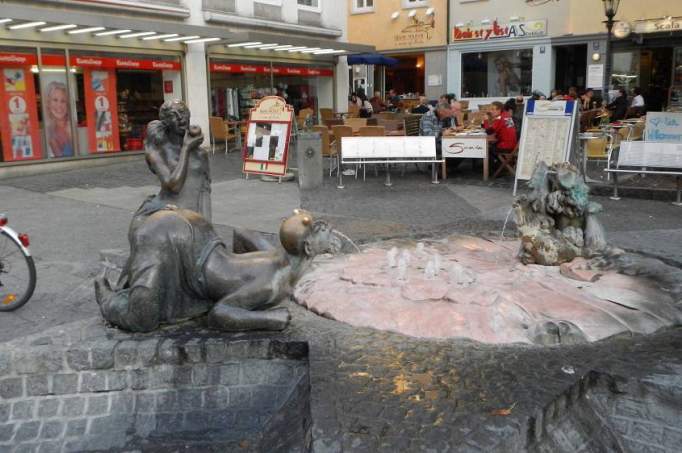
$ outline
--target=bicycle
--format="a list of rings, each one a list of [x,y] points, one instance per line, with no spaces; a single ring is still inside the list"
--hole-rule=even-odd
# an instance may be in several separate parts
[[[0,311],[13,311],[24,305],[32,297],[36,283],[36,271],[34,262],[29,249],[30,241],[28,235],[24,233],[18,234],[8,226],[8,219],[6,215],[0,213]]]

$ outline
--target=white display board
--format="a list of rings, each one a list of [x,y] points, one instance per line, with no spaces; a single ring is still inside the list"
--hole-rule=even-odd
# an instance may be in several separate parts
[[[682,143],[682,113],[676,112],[648,112],[646,116],[645,136],[645,140],[650,142],[669,143]]]
[[[549,165],[569,160],[570,151],[576,119],[576,101],[542,101],[528,100],[525,107],[524,115],[516,172],[514,188],[514,195],[517,188],[518,180],[529,180],[537,164],[543,161]]]
[[[443,137],[442,142],[442,154],[444,158],[470,158],[485,159],[487,156],[487,139],[485,134],[480,137],[473,137],[469,136],[465,137]]]
[[[436,150],[435,137],[403,136],[397,136],[395,137],[342,137],[342,146],[341,153],[342,159],[389,159],[412,158],[422,158],[427,159],[436,157]]]
[[[618,159],[618,166],[652,167],[665,168],[682,168],[682,143],[660,143],[641,141],[621,141]]]

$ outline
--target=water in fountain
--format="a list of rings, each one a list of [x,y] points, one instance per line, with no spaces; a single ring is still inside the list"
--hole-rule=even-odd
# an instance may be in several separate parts
[[[345,234],[333,228],[332,233],[344,239],[349,243],[355,248],[356,252],[361,252],[361,250],[357,244]]]
[[[500,239],[504,239],[504,235],[508,221],[513,210],[513,208],[510,208],[505,219],[502,230],[501,231]]]
[[[398,256],[399,251],[398,251],[397,247],[392,247],[387,253],[387,263],[389,268],[393,268],[397,266],[397,262],[396,260]]]

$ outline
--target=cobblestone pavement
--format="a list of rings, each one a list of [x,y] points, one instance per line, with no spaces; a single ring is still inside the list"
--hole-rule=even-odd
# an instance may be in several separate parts
[[[618,400],[612,415],[621,421],[611,431],[642,449],[621,447],[623,451],[678,451],[682,441],[680,418],[680,393],[682,389],[682,329],[672,329],[648,337],[618,338],[590,345],[549,348],[511,346],[495,347],[457,340],[428,341],[362,328],[354,328],[317,316],[288,301],[294,320],[287,334],[310,342],[314,442],[315,452],[509,451],[538,450],[538,437],[573,406],[559,402],[595,372],[621,383],[614,394],[628,382],[651,382],[670,399],[656,411],[642,409],[632,400]],[[115,209],[52,196],[47,193],[73,187],[132,187],[155,183],[141,161],[100,168],[0,181],[0,209],[10,211],[11,224],[31,232],[40,275],[36,298],[19,312],[0,315],[0,340],[5,341],[79,319],[97,316],[91,280],[97,269],[98,250],[105,248],[127,248],[125,234],[132,210]],[[459,177],[440,185],[430,185],[428,175],[411,171],[404,177],[396,177],[392,188],[383,187],[382,178],[370,177],[365,181],[348,178],[346,190],[338,191],[330,180],[317,192],[301,194],[301,205],[327,218],[359,243],[387,237],[435,235],[457,232],[500,235],[511,199],[509,188],[497,182],[493,184],[464,184]],[[682,263],[682,212],[668,203],[626,198],[618,202],[596,197],[607,209],[601,217],[614,244],[665,256],[669,261]],[[226,158],[216,155],[213,176],[215,181],[239,178],[239,171],[234,155]],[[564,450],[574,451],[594,440],[586,430],[576,437],[582,444]],[[514,228],[510,223],[504,236],[512,236]],[[219,233],[229,235],[226,227]]]

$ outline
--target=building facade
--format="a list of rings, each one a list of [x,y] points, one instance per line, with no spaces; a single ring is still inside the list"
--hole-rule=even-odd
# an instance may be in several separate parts
[[[398,64],[390,67],[369,67],[357,66],[353,68],[354,88],[363,87],[368,93],[376,90],[383,92],[392,89],[407,96],[425,93],[429,97],[436,97],[445,92],[447,77],[446,52],[447,40],[447,0],[349,0],[347,5],[348,11],[348,37],[350,42],[372,45],[380,52],[398,60]]]
[[[606,38],[605,18],[602,1],[589,0],[449,0],[448,90],[475,103],[519,95],[530,95],[532,91],[539,91],[547,95],[555,88],[565,92],[569,87],[602,89],[603,84]],[[618,11],[612,50],[613,74],[609,88],[642,86],[652,108],[660,109],[672,104],[669,95],[681,78],[673,69],[681,63],[678,48],[682,46],[682,3],[663,0],[652,0],[645,2],[622,2]]]
[[[365,46],[349,45],[346,41],[345,5],[326,0],[4,0],[0,4],[0,68],[4,81],[0,88],[0,167],[6,168],[34,162],[61,162],[140,152],[147,122],[158,118],[158,107],[167,99],[185,99],[193,113],[192,122],[200,125],[208,136],[209,115],[242,120],[259,97],[276,94],[286,97],[296,109],[345,107],[348,87],[345,55],[372,49]]]

